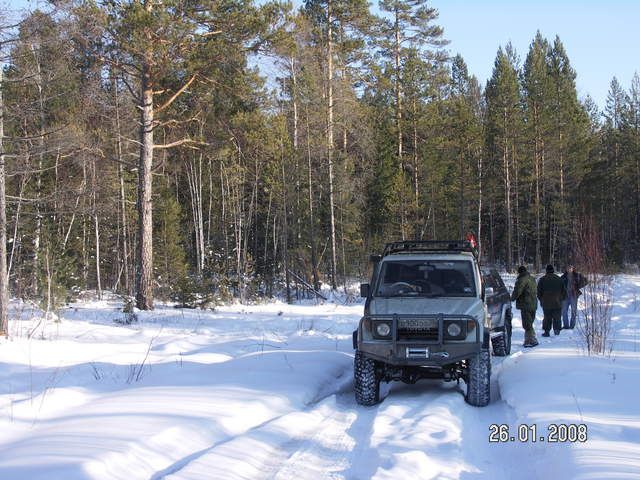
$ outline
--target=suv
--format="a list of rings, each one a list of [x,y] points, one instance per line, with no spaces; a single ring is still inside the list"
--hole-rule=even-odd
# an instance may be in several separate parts
[[[490,319],[489,323],[492,348],[494,356],[505,356],[510,354],[511,348],[512,324],[512,316],[510,295],[498,271],[494,269],[482,268],[481,270],[483,281],[485,287],[486,303]]]
[[[470,243],[465,241],[404,241],[387,244],[382,255],[370,257],[374,263],[371,284],[361,284],[361,296],[366,297],[364,315],[352,337],[355,351],[354,370],[354,384],[356,401],[362,405],[374,405],[380,401],[380,383],[397,380],[412,384],[423,378],[439,378],[448,381],[463,379],[466,385],[465,401],[473,406],[485,406],[489,403],[491,366],[489,322],[477,253]]]

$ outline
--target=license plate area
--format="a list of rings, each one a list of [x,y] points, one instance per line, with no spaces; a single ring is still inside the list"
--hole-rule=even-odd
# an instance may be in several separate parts
[[[422,359],[429,358],[429,347],[406,347],[406,358],[418,359],[416,358]]]

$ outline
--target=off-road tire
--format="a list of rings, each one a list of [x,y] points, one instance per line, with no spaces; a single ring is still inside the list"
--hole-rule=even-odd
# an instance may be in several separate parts
[[[465,397],[465,401],[471,405],[481,407],[488,405],[490,400],[491,355],[488,349],[483,349],[477,354],[467,360],[467,389]]]
[[[492,338],[491,340],[493,351],[494,356],[506,356],[510,354],[511,348],[511,338],[512,334],[511,315],[509,310],[505,314],[505,321],[504,330],[503,334],[497,337]]]
[[[356,402],[361,405],[370,406],[377,404],[380,400],[380,380],[376,374],[376,362],[365,356],[360,352],[356,350],[354,361],[354,389]]]

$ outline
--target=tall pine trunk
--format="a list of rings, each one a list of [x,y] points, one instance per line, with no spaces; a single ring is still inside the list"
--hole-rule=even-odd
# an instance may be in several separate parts
[[[309,239],[311,254],[311,263],[312,269],[313,285],[316,290],[320,290],[320,283],[318,271],[318,267],[316,247],[314,210],[313,199],[312,165],[312,163],[310,140],[309,117],[308,108],[305,108],[306,124],[306,134],[308,173],[308,191],[309,213]]]
[[[153,87],[151,73],[150,59],[146,59],[142,67],[140,118],[140,153],[138,171],[138,244],[136,276],[136,306],[143,311],[153,309],[153,287],[152,283],[153,255],[153,247],[152,236],[153,232],[152,205],[152,172],[154,141],[153,130],[154,124]]]
[[[483,201],[482,203],[483,195],[483,166],[482,151],[478,155],[478,193],[477,216],[477,239],[478,245],[477,249],[480,255],[482,254],[482,215]]]
[[[419,168],[418,145],[417,113],[416,99],[414,95],[413,102],[412,115],[413,139],[413,179],[414,213],[413,217],[414,225],[414,239],[418,241],[421,237],[420,233],[421,229],[419,194]]]
[[[130,255],[128,227],[126,209],[126,201],[123,162],[121,135],[120,113],[120,109],[117,80],[114,77],[113,84],[114,93],[115,113],[116,143],[116,151],[118,163],[118,170],[120,214],[120,220],[122,224],[122,243],[123,247],[122,258],[122,267],[124,279],[124,290],[127,295],[131,295],[129,265],[129,259]]]
[[[395,18],[394,29],[395,39],[394,52],[395,74],[395,85],[394,85],[396,101],[396,112],[397,146],[397,153],[400,164],[401,171],[403,171],[403,144],[402,121],[401,87],[400,56],[400,36],[399,13],[397,6],[395,9]]]
[[[538,107],[536,103],[533,107],[534,123],[534,159],[535,181],[535,216],[536,220],[535,243],[535,266],[536,270],[540,269],[542,264],[541,253],[541,190],[540,186],[541,178],[541,161],[542,157],[539,127]]]
[[[6,218],[5,174],[4,135],[4,114],[3,91],[3,69],[0,67],[0,335],[8,335],[8,286],[7,263],[6,236],[6,229],[7,225]]]
[[[401,73],[400,58],[400,48],[401,50],[400,34],[399,11],[397,5],[395,9],[394,34],[395,41],[394,48],[395,78],[394,91],[396,103],[396,109],[395,113],[396,119],[397,149],[398,163],[399,161],[401,188],[404,190],[404,175],[403,142],[402,117]],[[401,237],[403,241],[406,237],[405,227],[407,220],[406,204],[404,192],[399,192],[400,202],[400,221]]]
[[[329,0],[327,4],[328,30],[327,59],[328,70],[327,75],[328,108],[327,119],[327,146],[328,168],[329,195],[330,211],[330,229],[331,251],[331,282],[333,291],[337,289],[337,277],[336,229],[335,214],[335,200],[333,162],[333,150],[334,146],[333,129],[333,40],[333,33],[332,24],[333,20],[332,1]]]
[[[96,279],[97,295],[98,299],[102,299],[102,291],[101,270],[100,265],[101,261],[100,238],[100,229],[98,212],[97,199],[96,163],[94,159],[92,166],[93,167],[92,176],[92,214],[94,222],[95,248],[95,265]]]
[[[507,271],[510,271],[512,267],[512,245],[513,223],[511,203],[511,189],[510,166],[509,158],[508,121],[507,112],[505,108],[504,115],[504,128],[503,130],[505,138],[503,140],[503,163],[505,187],[505,204],[507,225],[506,252],[506,265]]]
[[[40,250],[41,245],[42,223],[42,216],[40,202],[40,197],[42,189],[42,174],[44,165],[45,145],[45,124],[46,120],[45,113],[45,108],[43,92],[43,81],[40,63],[34,46],[31,47],[36,67],[36,84],[38,92],[39,122],[38,149],[39,147],[38,160],[38,166],[36,176],[35,209],[35,223],[36,223],[33,242],[34,253],[33,254],[33,293],[38,296],[39,290]]]

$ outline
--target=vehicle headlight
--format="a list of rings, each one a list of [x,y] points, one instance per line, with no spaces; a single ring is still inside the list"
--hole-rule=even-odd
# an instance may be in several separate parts
[[[443,326],[444,332],[444,338],[450,340],[464,340],[467,335],[467,322],[464,320],[455,320],[451,321],[445,321]]]
[[[377,335],[382,336],[380,337],[385,337],[389,335],[391,331],[391,326],[387,323],[378,323],[375,328],[376,330]]]
[[[459,336],[462,330],[459,324],[457,323],[449,323],[447,330],[448,335],[452,337],[456,337]]]

